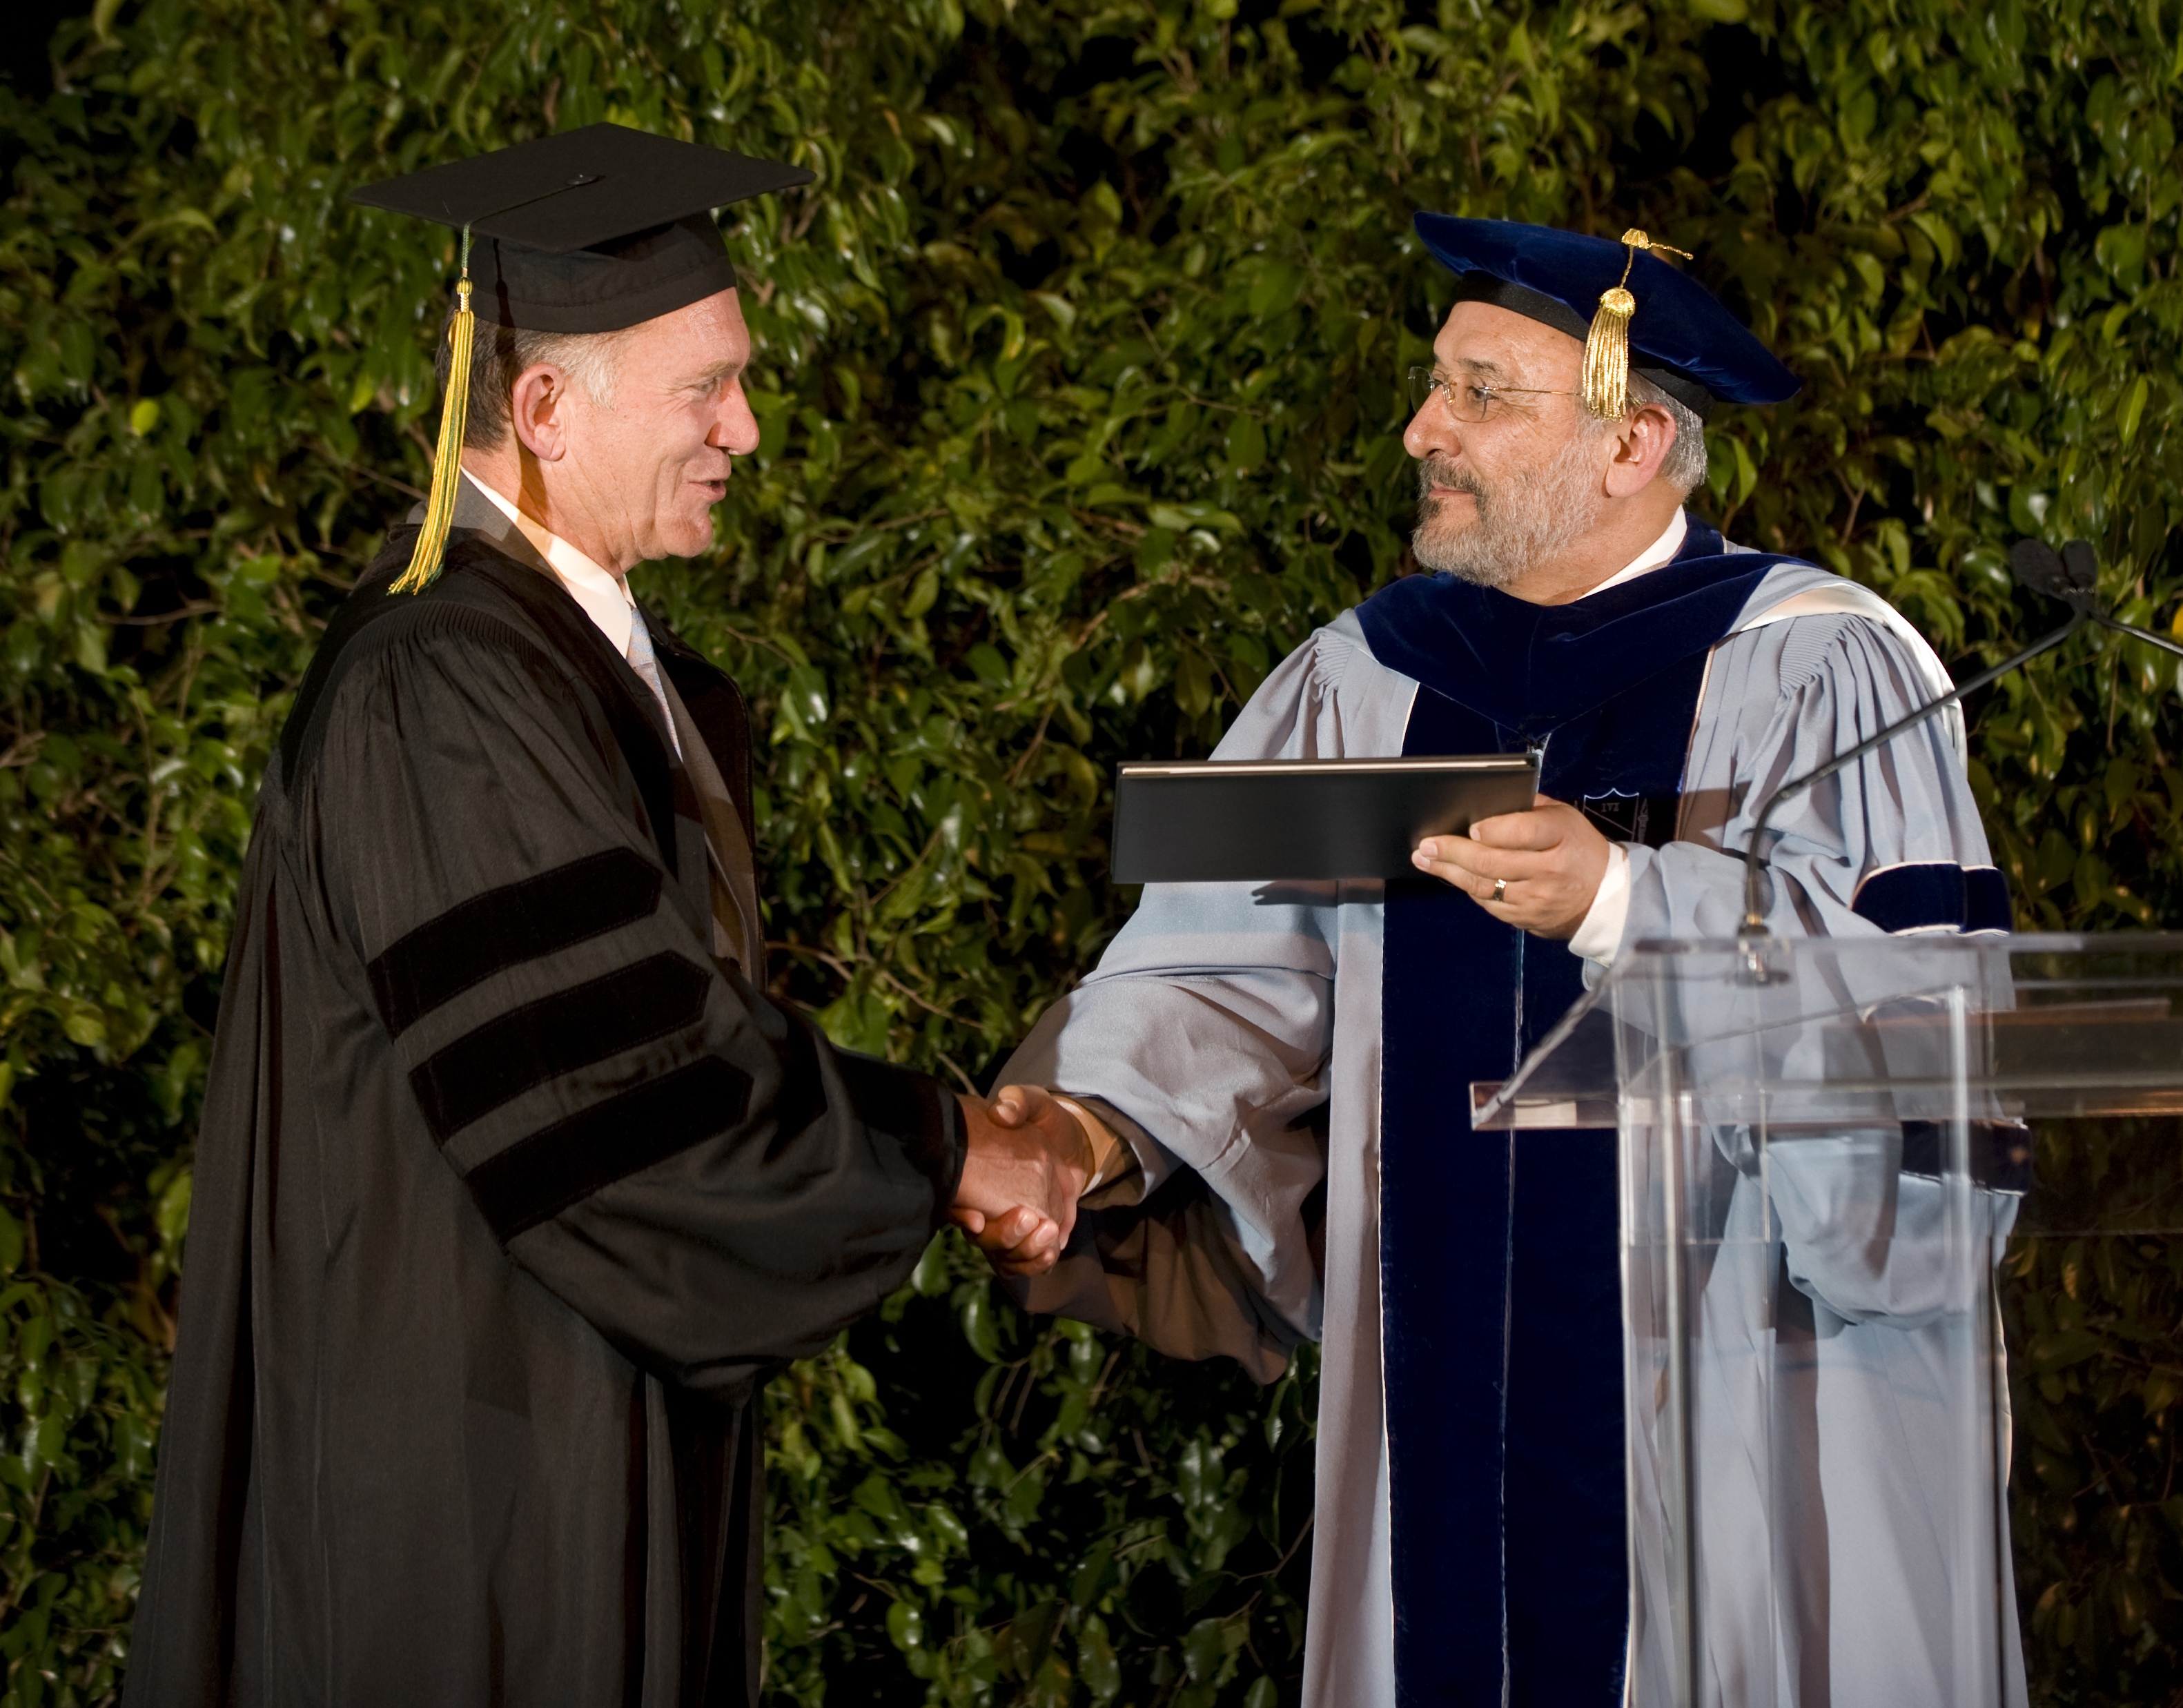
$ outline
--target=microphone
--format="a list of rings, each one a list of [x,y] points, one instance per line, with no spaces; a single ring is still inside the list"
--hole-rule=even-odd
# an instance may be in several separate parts
[[[2113,617],[2097,600],[2096,591],[2097,567],[2093,548],[2083,540],[2068,541],[2058,554],[2042,541],[2023,539],[2011,549],[2011,563],[2020,585],[2084,612],[2093,624],[2183,657],[2183,643],[2171,636],[2123,622]]]
[[[1755,815],[1750,840],[1745,851],[1745,914],[1737,939],[1747,951],[1747,971],[1762,983],[1769,979],[1763,957],[1754,951],[1769,938],[1760,897],[1766,862],[1760,851],[1769,817],[1784,798],[1834,774],[1958,702],[2056,647],[2088,624],[2109,629],[2183,657],[2183,642],[2113,618],[2097,598],[2097,557],[2089,542],[2071,540],[2058,552],[2041,540],[2022,539],[2010,551],[2011,565],[2019,585],[2071,607],[2069,621],[2017,654],[1892,723],[1870,738],[1811,771],[1781,783],[1766,798]]]

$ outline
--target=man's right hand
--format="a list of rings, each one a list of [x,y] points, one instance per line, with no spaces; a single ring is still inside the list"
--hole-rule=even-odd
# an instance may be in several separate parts
[[[1094,1170],[1091,1141],[1073,1114],[1050,1097],[1042,1097],[1035,1109],[1010,1086],[991,1105],[968,1096],[959,1098],[967,1135],[967,1155],[950,1218],[969,1233],[999,1272],[1010,1276],[1034,1276],[1052,1270],[1073,1228],[1078,1200]]]

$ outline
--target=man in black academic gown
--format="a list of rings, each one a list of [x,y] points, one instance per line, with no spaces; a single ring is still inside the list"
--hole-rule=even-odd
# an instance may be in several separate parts
[[[901,1283],[953,1205],[997,1241],[1058,1246],[1086,1174],[1072,1134],[1009,1135],[927,1077],[835,1050],[808,1020],[764,995],[745,707],[735,685],[633,603],[623,576],[643,560],[703,551],[733,457],[758,439],[739,380],[750,347],[712,207],[808,180],[795,169],[598,125],[377,187],[364,199],[464,228],[465,295],[432,503],[398,529],[327,633],[264,780],[235,931],[198,1153],[185,1295],[127,1694],[134,1705],[746,1704],[758,1689],[763,1381],[782,1360],[814,1352]]]

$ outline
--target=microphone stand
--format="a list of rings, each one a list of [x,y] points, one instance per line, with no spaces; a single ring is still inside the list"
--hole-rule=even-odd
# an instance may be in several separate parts
[[[2019,583],[2047,596],[2061,599],[2074,608],[2068,623],[2000,664],[1924,705],[1829,762],[1780,785],[1761,802],[1743,857],[1745,862],[1744,916],[1736,940],[1744,957],[1744,976],[1757,983],[1772,982],[1764,950],[1773,940],[1766,923],[1761,897],[1766,861],[1760,851],[1770,816],[1784,798],[1837,773],[1975,691],[1991,684],[2064,643],[2087,624],[2104,628],[2183,657],[2183,642],[2114,619],[2097,601],[2097,563],[2089,544],[2071,541],[2058,555],[2042,541],[2023,540],[2011,552],[2012,561]]]
[[[2102,610],[2094,609],[2088,613],[2092,622],[2099,626],[2183,657],[2183,643],[2170,636],[2137,626],[2123,623]]]

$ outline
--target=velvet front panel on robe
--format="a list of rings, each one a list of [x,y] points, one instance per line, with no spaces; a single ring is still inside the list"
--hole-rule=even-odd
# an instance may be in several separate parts
[[[1516,931],[1449,886],[1418,880],[1389,886],[1384,968],[1380,1256],[1397,1683],[1402,1703],[1610,1708],[1621,1700],[1628,1598],[1616,1160],[1611,1131],[1475,1134],[1467,1118],[1469,1084],[1505,1079],[1580,994],[1582,964],[1564,945]],[[1539,607],[1440,577],[1400,583],[1363,613],[1375,653],[1420,679],[1403,750],[1412,756],[1541,750],[1542,792],[1565,801],[1647,801],[1663,811],[1678,791],[1708,652],[1775,558],[1719,555],[1719,535],[1697,527],[1677,563],[1574,607]]]

